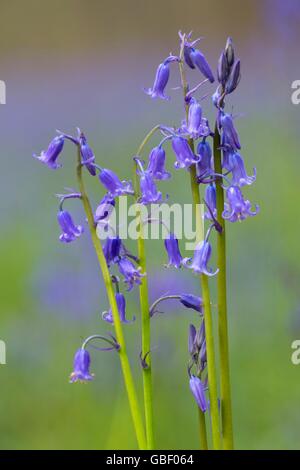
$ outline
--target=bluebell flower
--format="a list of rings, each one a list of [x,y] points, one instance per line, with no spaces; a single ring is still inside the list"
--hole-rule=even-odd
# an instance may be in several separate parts
[[[239,153],[235,152],[231,153],[230,152],[229,160],[229,164],[231,169],[232,175],[232,184],[235,186],[239,186],[241,187],[247,185],[251,185],[256,179],[256,171],[255,167],[253,170],[253,174],[252,176],[248,176],[246,172],[243,159]]]
[[[192,151],[187,140],[185,138],[178,136],[172,138],[172,147],[177,159],[177,160],[174,165],[176,169],[187,168],[189,167],[193,164],[197,163],[198,159],[197,158]]]
[[[84,229],[81,225],[76,226],[73,221],[71,216],[70,213],[64,210],[62,210],[58,212],[57,219],[63,233],[60,235],[59,239],[61,242],[68,243],[73,241],[82,234]]]
[[[194,65],[198,68],[203,75],[212,83],[215,81],[212,71],[205,57],[202,52],[201,52],[197,49],[191,48],[190,52],[189,53],[189,57]]]
[[[165,238],[164,242],[165,248],[167,252],[169,261],[167,266],[169,267],[173,266],[178,269],[181,265],[183,259],[180,252],[178,239],[177,238],[173,233],[169,233],[169,235]]]
[[[92,150],[89,146],[87,142],[87,140],[84,134],[84,133],[79,131],[79,138],[78,136],[79,141],[80,151],[82,159],[82,162],[88,170],[91,175],[94,176],[96,175],[96,169],[94,165],[95,161],[95,156]]]
[[[212,152],[210,144],[205,140],[198,142],[197,149],[197,154],[200,157],[197,163],[197,173],[199,177],[205,176],[209,176],[213,171],[212,164]]]
[[[121,293],[116,293],[115,297],[116,299],[119,315],[121,323],[131,323],[136,320],[134,316],[132,320],[127,320],[126,317],[126,301],[124,295]],[[112,311],[111,309],[107,312],[103,312],[102,317],[105,321],[112,324],[114,323],[113,318]]]
[[[100,181],[104,186],[108,192],[111,197],[115,197],[127,194],[133,194],[134,192],[131,183],[126,181],[121,181],[116,174],[112,171],[108,169],[101,169],[99,176]]]
[[[196,138],[199,134],[200,129],[202,125],[202,109],[200,105],[196,99],[192,98],[189,103],[188,121],[187,126],[187,132],[192,136],[190,137]]]
[[[105,241],[104,245],[103,246],[103,252],[105,256],[108,267],[110,267],[111,264],[116,263],[119,261],[121,254],[122,244],[122,240],[118,237],[120,236],[113,236],[115,237],[108,236]]]
[[[74,358],[73,371],[70,376],[70,382],[73,383],[78,381],[83,382],[89,381],[93,380],[94,375],[89,372],[90,366],[90,356],[89,352],[85,349],[81,348],[75,354]]]
[[[193,61],[191,57],[192,48],[185,44],[184,47],[184,58],[186,63],[191,69],[195,69],[195,66]]]
[[[124,276],[124,280],[128,287],[128,291],[132,290],[134,284],[141,284],[141,278],[146,275],[145,274],[141,274],[141,268],[136,268],[132,262],[126,258],[121,258],[119,262],[118,261],[118,266],[120,273]]]
[[[60,135],[54,138],[50,143],[47,150],[46,151],[42,151],[40,155],[39,156],[35,155],[32,156],[40,161],[45,164],[51,169],[56,169],[62,166],[60,165],[62,164],[57,163],[57,159],[61,152],[62,152],[64,144],[64,136]]]
[[[182,304],[187,308],[190,308],[200,313],[201,315],[203,312],[203,301],[201,297],[193,295],[194,294],[182,294],[179,299]]]
[[[171,174],[165,170],[165,162],[166,156],[165,151],[162,146],[157,146],[152,149],[149,155],[149,157],[148,166],[146,171],[151,174],[154,179],[161,180],[165,180],[170,178]]]
[[[191,391],[194,397],[199,408],[204,412],[207,410],[207,403],[205,393],[205,389],[204,385],[201,380],[197,377],[193,375],[190,378],[190,383],[189,383]]]
[[[145,90],[146,93],[153,98],[159,98],[165,100],[169,100],[170,98],[164,94],[165,88],[167,84],[169,79],[170,71],[169,64],[174,61],[178,61],[178,57],[173,56],[169,56],[164,62],[159,65],[156,74],[154,82],[153,87]]]
[[[238,134],[235,128],[233,123],[233,119],[231,115],[222,112],[220,115],[220,123],[228,145],[229,145],[234,149],[240,149],[241,147]]]
[[[240,67],[240,60],[237,60],[234,64],[232,68],[229,76],[225,86],[225,90],[226,94],[229,94],[233,92],[237,87],[239,83],[241,78]]]
[[[221,216],[226,220],[231,221],[229,222],[234,222],[246,219],[249,216],[255,216],[258,212],[259,209],[256,205],[254,211],[251,210],[251,204],[249,200],[244,200],[241,190],[238,186],[231,186],[226,189],[227,203],[225,204],[225,208]]]
[[[95,222],[104,221],[102,220],[108,219],[114,209],[115,205],[115,199],[108,192],[102,199],[99,204],[95,212]]]
[[[208,276],[213,276],[217,274],[219,270],[218,269],[214,272],[208,266],[209,261],[211,257],[212,251],[210,243],[207,241],[202,241],[196,246],[193,259],[191,260],[190,258],[183,260],[183,264],[193,270],[197,274],[204,274]],[[189,265],[190,260],[191,264]]]
[[[216,189],[215,185],[211,183],[206,186],[205,193],[205,201],[209,209],[209,210],[205,212],[204,217],[209,220],[213,220],[216,219],[217,215],[216,200]]]
[[[162,194],[157,188],[152,175],[147,171],[141,173],[140,180],[140,186],[141,196],[138,201],[142,204],[149,204],[153,203],[154,204],[160,202],[162,199]]]
[[[217,74],[219,83],[220,83],[224,88],[230,73],[231,68],[228,62],[227,57],[224,51],[223,51],[219,59],[218,64]]]

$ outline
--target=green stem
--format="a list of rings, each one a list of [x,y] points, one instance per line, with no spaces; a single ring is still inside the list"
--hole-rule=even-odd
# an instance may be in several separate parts
[[[205,328],[207,352],[207,362],[208,378],[210,402],[211,421],[212,429],[212,440],[214,449],[220,449],[219,411],[218,407],[217,377],[216,370],[213,333],[213,328],[210,297],[208,279],[206,275],[202,274],[200,277],[202,292]],[[202,225],[200,206],[200,195],[198,185],[196,179],[196,170],[194,165],[190,170],[191,182],[191,186],[193,198],[194,212],[196,217],[197,237],[197,242],[201,241],[204,237]]]
[[[207,353],[207,364],[211,415],[212,435],[213,445],[214,449],[220,449],[220,434],[218,402],[217,381],[214,346],[210,296],[208,280],[207,276],[202,274],[200,278],[202,293],[206,339]],[[200,206],[201,202],[199,188],[196,178],[196,170],[195,165],[192,165],[190,169],[190,180],[194,211],[196,222],[196,237],[198,242],[204,239],[203,227]],[[179,67],[184,97],[185,98],[188,88],[183,64],[184,48],[183,50],[184,41],[182,41],[182,46],[180,52],[180,58]],[[189,108],[188,104],[185,104],[186,116],[186,121],[188,124],[188,114]],[[194,144],[193,139],[189,139],[189,145],[194,153]]]
[[[82,168],[80,151],[78,147],[77,178],[84,208],[87,218],[93,244],[101,269],[113,317],[116,336],[116,340],[120,346],[119,354],[124,380],[129,402],[132,417],[138,443],[140,449],[146,449],[146,442],[143,422],[140,411],[136,392],[130,365],[126,349],[125,340],[119,315],[113,287],[110,275],[100,241],[97,235],[91,206],[85,187],[82,175]]]
[[[147,364],[147,368],[143,368],[143,386],[146,428],[147,448],[149,450],[153,450],[155,446],[153,418],[153,401],[152,378],[151,359],[150,355],[151,345],[151,332],[148,287],[147,277],[146,276],[142,278],[139,289],[141,312],[142,344],[142,358],[146,360]],[[137,243],[138,245],[138,251],[139,263],[143,274],[147,273],[144,234],[144,227],[142,217],[142,212],[138,205],[137,218],[138,218],[139,234]],[[161,127],[157,125],[147,134],[139,147],[136,155],[140,156],[142,150],[154,133]],[[139,194],[137,171],[136,165],[134,165],[134,172],[133,179],[136,203],[138,202]]]
[[[199,425],[200,445],[200,449],[203,450],[208,450],[207,436],[206,429],[205,415],[199,407],[198,410],[198,415]]]
[[[222,232],[217,234],[217,240],[218,262],[219,272],[217,276],[218,302],[218,319],[219,341],[220,367],[221,410],[223,442],[223,449],[228,450],[233,449],[233,434],[232,417],[231,394],[230,380],[229,361],[228,332],[227,320],[226,271],[226,246],[225,223],[222,214],[224,207],[224,193],[222,185],[222,180],[220,177],[216,182],[216,193],[217,219],[222,228]],[[221,145],[220,136],[217,124],[216,123],[214,138],[214,163],[215,173],[222,174],[221,149]]]
[[[149,450],[153,450],[155,446],[153,420],[153,408],[152,385],[152,376],[150,351],[151,345],[151,337],[149,304],[148,285],[147,278],[143,277],[139,290],[140,296],[141,313],[142,335],[142,358],[148,357],[146,358],[148,368],[143,368],[143,381],[144,395],[145,417],[146,426],[147,448]],[[144,241],[142,217],[141,212],[138,213],[139,223],[138,254],[140,267],[142,268],[142,273],[147,273],[146,266],[145,245]]]

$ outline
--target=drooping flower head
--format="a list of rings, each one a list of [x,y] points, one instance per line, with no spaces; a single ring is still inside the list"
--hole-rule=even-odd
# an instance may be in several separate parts
[[[197,377],[193,375],[190,378],[190,383],[189,383],[191,391],[199,408],[204,412],[207,410],[207,404],[204,385],[201,380]]]
[[[183,259],[180,252],[178,240],[174,234],[170,233],[165,239],[164,242],[165,248],[167,252],[169,261],[167,266],[169,267],[173,266],[178,269],[181,265]]]
[[[241,149],[241,145],[240,143],[238,134],[234,126],[232,115],[222,112],[220,114],[220,125],[224,134],[228,145],[230,145],[232,149]]]
[[[229,158],[229,164],[231,169],[232,175],[232,184],[235,186],[239,186],[241,187],[247,185],[251,185],[256,179],[256,169],[254,168],[253,170],[254,172],[252,176],[248,176],[246,172],[243,159],[239,153],[235,152],[234,153],[230,153]]]
[[[58,213],[57,218],[59,224],[62,230],[62,233],[59,238],[60,241],[65,243],[69,243],[73,241],[82,234],[84,230],[82,226],[80,225],[76,226],[73,221],[71,216],[69,212],[64,210],[60,210]]]
[[[103,252],[105,256],[108,267],[110,267],[111,264],[116,263],[119,261],[121,255],[122,243],[121,239],[117,236],[108,236],[105,241],[103,248]]]
[[[170,178],[171,174],[165,170],[165,162],[166,156],[165,151],[162,146],[157,146],[152,149],[149,155],[149,157],[148,166],[146,171],[155,179],[160,180],[165,180]]]
[[[132,320],[127,320],[126,317],[126,301],[124,295],[121,293],[116,293],[115,297],[116,299],[119,315],[121,323],[131,323],[136,320],[134,316]],[[107,312],[103,312],[102,317],[105,321],[112,324],[114,323],[113,318],[112,311],[111,309]]]
[[[197,173],[199,177],[208,176],[212,173],[213,170],[212,165],[212,152],[211,147],[208,141],[207,140],[203,140],[198,143],[197,148],[197,153],[200,157],[198,162],[197,163]]]
[[[115,206],[115,199],[108,192],[102,199],[99,204],[95,212],[95,222],[103,221],[109,218]]]
[[[187,127],[187,131],[190,135],[193,138],[197,138],[201,129],[202,123],[202,109],[199,103],[196,99],[192,98],[191,97],[189,104],[188,120]]]
[[[132,262],[126,258],[121,258],[119,262],[118,263],[119,272],[124,276],[124,280],[128,287],[128,291],[132,290],[134,286],[134,284],[141,284],[141,278],[146,275],[145,274],[141,274],[141,268],[136,268]]]
[[[84,382],[93,380],[94,375],[89,372],[90,366],[90,354],[86,349],[82,348],[77,350],[75,354],[74,359],[73,371],[70,376],[70,382],[73,383],[78,382],[76,381]]]
[[[141,173],[140,180],[140,186],[141,196],[139,200],[140,204],[154,204],[160,202],[162,199],[162,194],[157,188],[154,180],[152,175],[147,171],[145,171]]]
[[[175,56],[169,56],[164,62],[159,65],[156,74],[154,82],[153,87],[145,90],[146,93],[153,98],[159,98],[165,100],[171,99],[167,96],[166,96],[164,92],[169,79],[170,71],[169,64],[172,62],[180,60]]]
[[[112,170],[106,169],[101,169],[99,176],[100,181],[104,186],[112,198],[127,194],[133,194],[134,192],[131,183],[126,181],[121,181],[118,177]]]
[[[216,190],[215,185],[212,183],[206,186],[205,193],[205,201],[208,208],[204,215],[206,219],[211,220],[212,220],[216,219],[217,215],[216,200]]]
[[[61,167],[61,164],[57,163],[57,159],[61,152],[62,152],[64,144],[64,137],[63,135],[59,135],[54,138],[50,143],[47,150],[46,151],[42,151],[40,155],[39,156],[35,155],[32,156],[40,161],[45,164],[51,169],[56,169]]]
[[[187,308],[193,309],[201,314],[203,314],[203,301],[201,297],[193,295],[194,294],[182,294],[179,299],[182,304]]]
[[[193,164],[197,163],[198,159],[197,158],[192,151],[187,140],[185,138],[178,136],[172,138],[172,147],[177,159],[177,160],[174,165],[176,169],[188,168]]]
[[[218,269],[214,272],[208,265],[210,258],[211,258],[212,250],[211,246],[209,242],[204,240],[197,245],[194,254],[194,256],[190,265],[188,265],[189,260],[184,260],[184,264],[193,270],[196,274],[204,274],[208,276],[212,276],[216,275],[219,270]]]
[[[92,150],[89,146],[87,142],[87,140],[84,134],[84,133],[79,130],[78,129],[79,135],[78,137],[79,141],[80,151],[82,159],[82,162],[88,170],[91,175],[94,176],[96,175],[96,169],[94,165],[95,161],[95,156]]]
[[[226,220],[233,222],[240,221],[245,219],[249,216],[255,216],[258,212],[259,209],[258,206],[255,206],[255,210],[251,210],[251,204],[249,200],[244,200],[242,192],[238,186],[231,186],[227,188],[226,193],[227,199],[227,203],[225,203],[225,208],[221,216]]]

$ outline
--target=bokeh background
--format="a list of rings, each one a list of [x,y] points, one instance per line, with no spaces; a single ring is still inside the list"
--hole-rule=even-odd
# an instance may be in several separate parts
[[[7,84],[7,104],[0,107],[1,170],[0,174],[1,210],[0,254],[1,265],[0,336],[7,344],[7,365],[0,365],[0,448],[5,449],[119,449],[136,447],[117,356],[113,354],[92,352],[95,381],[87,385],[68,384],[73,354],[85,336],[109,330],[101,319],[101,312],[107,308],[107,301],[88,234],[67,247],[58,242],[59,230],[56,222],[57,202],[53,194],[75,185],[73,148],[66,144],[61,171],[52,172],[31,157],[46,147],[58,128],[73,133],[76,125],[84,129],[100,163],[118,171],[123,178],[131,176],[131,157],[148,129],[157,123],[178,123],[183,115],[178,91],[170,91],[172,99],[169,103],[152,101],[141,91],[152,84],[157,65],[170,51],[177,52],[179,28],[205,37],[200,46],[214,67],[228,35],[232,36],[242,63],[242,82],[228,104],[239,115],[238,125],[248,170],[256,165],[258,172],[257,183],[247,190],[248,197],[262,209],[257,217],[228,227],[230,352],[236,448],[244,449],[299,449],[300,435],[300,368],[291,364],[291,341],[300,338],[299,152],[299,130],[300,108],[291,103],[291,83],[299,78],[300,5],[298,0],[185,0],[121,0],[63,0],[41,1],[1,0],[0,77]],[[196,409],[188,387],[186,370],[188,323],[197,321],[197,315],[171,305],[153,321],[153,360],[155,403],[155,422],[158,447],[165,449],[198,448]],[[197,280],[189,274],[162,268],[165,256],[161,242],[148,242],[151,300],[164,293],[184,290],[197,294]],[[173,172],[174,178],[162,187],[172,200],[188,202],[190,198],[187,174]],[[140,396],[141,386],[138,356],[140,323],[125,327]],[[92,202],[96,205],[104,194],[100,184],[89,178]],[[128,296],[128,313],[138,315],[137,292]],[[77,221],[83,220],[83,213],[75,201],[71,209]],[[203,104],[207,116],[214,118],[211,103],[207,99]],[[174,66],[170,88],[179,84]],[[207,85],[206,93],[215,89]]]

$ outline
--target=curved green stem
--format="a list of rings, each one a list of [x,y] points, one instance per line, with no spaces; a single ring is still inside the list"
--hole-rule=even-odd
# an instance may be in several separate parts
[[[77,178],[84,208],[87,218],[93,244],[101,269],[109,302],[112,312],[117,342],[120,346],[119,354],[124,380],[129,402],[132,417],[138,443],[140,449],[146,449],[146,442],[143,422],[140,411],[136,392],[130,365],[126,349],[125,340],[119,315],[113,287],[110,275],[100,241],[97,235],[91,206],[84,184],[82,173],[82,167],[79,147],[78,150]]]
[[[217,234],[217,240],[218,262],[219,272],[217,278],[218,300],[218,316],[220,367],[221,408],[222,422],[223,447],[226,451],[234,448],[233,437],[232,414],[229,362],[228,331],[227,320],[226,271],[226,245],[225,222],[222,216],[224,208],[224,193],[222,185],[222,179],[218,178],[216,182],[216,193],[217,219],[222,228],[222,232]],[[216,174],[222,174],[221,150],[220,147],[221,145],[220,136],[217,124],[216,123],[214,138],[214,166]]]
[[[198,409],[198,413],[199,427],[200,445],[200,449],[203,450],[208,450],[207,435],[206,428],[205,415],[199,407]]]

